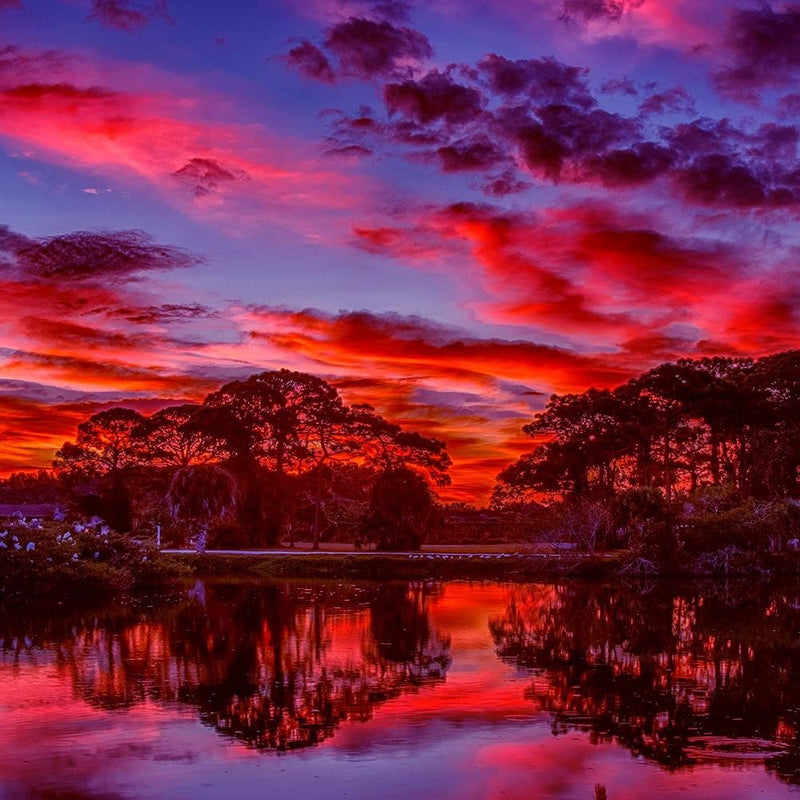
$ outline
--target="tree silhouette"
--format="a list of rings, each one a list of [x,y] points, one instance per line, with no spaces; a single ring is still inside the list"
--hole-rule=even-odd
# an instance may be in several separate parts
[[[78,425],[78,433],[74,443],[65,443],[56,454],[54,466],[61,470],[79,469],[90,474],[101,474],[118,472],[128,467],[141,463],[140,443],[136,436],[136,432],[144,421],[144,417],[133,409],[115,407],[98,413]]]
[[[287,533],[292,544],[297,530],[310,533],[317,548],[325,525],[344,523],[354,530],[354,514],[365,506],[368,493],[379,474],[410,467],[421,481],[447,486],[450,460],[444,443],[386,420],[368,404],[346,407],[336,388],[318,376],[283,369],[263,372],[226,384],[206,397],[202,405],[186,404],[164,408],[146,417],[130,409],[116,408],[95,415],[79,426],[77,440],[63,444],[54,463],[60,475],[107,483],[106,494],[117,495],[118,512],[133,489],[138,524],[162,520],[167,514],[164,503],[168,485],[176,471],[204,464],[221,466],[234,476],[237,486],[237,536],[262,546],[278,544]],[[130,511],[115,514],[101,503],[98,510],[113,517],[115,527],[128,530]],[[73,479],[72,495],[80,494]]]
[[[659,366],[612,390],[591,388],[581,394],[555,395],[523,430],[535,439],[535,449],[499,475],[494,500],[500,505],[547,495],[563,498],[589,494],[610,496],[629,487],[660,487],[668,501],[681,492],[690,493],[704,487],[731,484],[740,497],[754,496],[758,499],[792,496],[800,490],[800,352],[794,351],[756,360],[741,358],[684,359]]]
[[[345,409],[336,389],[317,376],[282,369],[277,371],[259,373],[244,380],[230,383],[206,397],[206,407],[225,409],[238,426],[239,439],[232,443],[242,454],[249,455],[279,475],[294,471],[302,471],[303,466],[331,446],[331,430],[344,418]]]
[[[89,481],[90,491],[84,493],[87,510],[99,512],[113,528],[119,531],[129,531],[131,522],[131,500],[126,478],[132,469],[142,463],[142,451],[136,433],[144,421],[144,417],[133,409],[117,407],[97,413],[79,425],[75,442],[67,442],[57,451],[53,468],[74,486],[76,482]],[[95,506],[91,499],[94,493],[99,496],[99,501]]]
[[[427,535],[439,521],[431,490],[419,474],[407,467],[401,466],[380,472],[371,492],[369,509],[363,524],[364,531],[368,539],[375,539],[378,550],[418,550]]]
[[[211,523],[230,512],[235,506],[235,482],[231,474],[219,466],[211,464],[201,464],[181,468],[175,474],[169,487],[168,500],[174,517],[196,529],[196,545],[198,552],[204,552],[208,536],[208,530]]]
[[[203,425],[199,413],[203,408],[196,404],[184,404],[165,408],[144,419],[133,433],[139,442],[143,458],[151,465],[170,467],[185,467],[193,464],[217,461],[225,455],[223,438],[209,430]]]

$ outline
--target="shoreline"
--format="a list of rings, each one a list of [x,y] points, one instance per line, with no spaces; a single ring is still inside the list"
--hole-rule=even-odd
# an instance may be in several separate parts
[[[753,585],[792,584],[800,588],[800,552],[762,554],[755,560],[750,553],[743,559],[732,559],[721,569],[699,558],[658,568],[623,549],[592,554],[569,552],[483,552],[473,546],[464,546],[461,552],[433,550],[412,552],[281,550],[211,551],[201,554],[188,550],[148,551],[148,555],[130,561],[127,567],[83,562],[55,564],[21,555],[21,572],[6,574],[0,585],[0,602],[36,602],[81,605],[86,599],[125,602],[152,595],[170,595],[188,579],[318,579],[340,581],[487,581],[509,583],[574,581],[655,584],[676,581],[700,581],[723,586],[730,581],[745,581]]]
[[[625,569],[632,561],[628,551],[613,551],[596,554],[532,553],[497,553],[411,552],[397,553],[370,551],[343,552],[271,550],[267,551],[208,551],[202,554],[190,551],[163,553],[162,557],[185,567],[198,576],[227,574],[259,577],[364,579],[377,580],[476,580],[521,581],[559,579],[668,579],[679,578],[724,580],[730,577],[747,577],[762,581],[793,576],[800,578],[800,554],[778,554],[746,569],[731,569],[725,574],[699,572],[690,565],[656,572],[639,572]]]
[[[618,565],[618,558],[550,555],[490,554],[360,552],[348,553],[291,552],[255,555],[243,554],[190,553],[170,556],[188,565],[195,574],[243,573],[261,577],[339,578],[348,579],[395,580],[409,579],[424,580],[508,580],[521,581],[540,578],[589,577],[608,577],[614,574]]]

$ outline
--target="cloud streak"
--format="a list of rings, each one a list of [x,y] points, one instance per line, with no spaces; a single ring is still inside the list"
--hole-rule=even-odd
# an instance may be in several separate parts
[[[117,181],[142,180],[164,200],[198,218],[242,229],[267,219],[288,227],[301,226],[316,215],[325,216],[337,208],[342,212],[359,202],[368,184],[355,185],[341,172],[324,165],[310,144],[273,135],[264,126],[220,123],[204,117],[203,109],[212,108],[217,99],[166,74],[157,75],[158,90],[143,90],[142,81],[152,82],[154,75],[144,76],[124,63],[104,63],[65,52],[28,50],[10,46],[0,51],[0,138],[23,147],[38,159],[81,169],[98,170]],[[102,76],[110,76],[115,85],[101,85]],[[86,75],[97,75],[97,81],[87,82]],[[303,215],[292,213],[291,209],[303,208]]]

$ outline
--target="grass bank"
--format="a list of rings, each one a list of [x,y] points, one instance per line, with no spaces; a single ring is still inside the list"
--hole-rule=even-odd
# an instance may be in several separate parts
[[[387,580],[476,580],[521,581],[569,578],[606,579],[621,577],[688,578],[725,579],[736,576],[766,582],[774,578],[800,578],[800,553],[765,554],[756,558],[750,554],[734,554],[730,557],[700,558],[657,566],[634,557],[627,551],[612,551],[594,555],[575,553],[494,553],[459,552],[382,553],[324,552],[299,554],[295,552],[256,554],[204,553],[185,553],[160,556],[177,570],[189,568],[195,575],[239,575],[261,577],[280,577]]]
[[[520,580],[568,577],[606,577],[616,573],[621,563],[618,555],[589,556],[571,555],[417,553],[399,554],[369,553],[329,553],[309,555],[287,554],[254,555],[188,554],[161,556],[189,566],[197,575],[246,575],[260,577],[282,577],[387,580]]]

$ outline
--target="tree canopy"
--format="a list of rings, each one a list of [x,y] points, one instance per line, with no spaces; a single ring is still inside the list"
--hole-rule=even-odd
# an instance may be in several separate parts
[[[500,473],[494,495],[496,504],[583,495],[611,495],[631,487],[658,486],[669,500],[681,491],[691,492],[700,487],[728,485],[741,495],[762,498],[797,496],[800,485],[800,352],[794,351],[758,359],[714,357],[663,364],[612,390],[591,388],[580,394],[555,395],[523,430],[534,438],[534,449]]]
[[[238,522],[254,545],[273,545],[286,535],[292,541],[299,526],[318,543],[322,528],[336,519],[353,519],[353,513],[335,507],[349,504],[363,512],[370,487],[380,475],[405,468],[426,488],[428,480],[439,486],[447,485],[450,460],[444,443],[387,420],[368,404],[346,406],[336,387],[317,376],[283,369],[263,372],[228,383],[207,396],[202,404],[189,403],[167,407],[147,416],[132,409],[118,407],[100,411],[78,426],[78,436],[58,449],[54,463],[55,470],[76,492],[99,497],[97,508],[110,516],[109,505],[125,506],[124,519],[132,517],[128,506],[163,506],[159,519],[170,516],[166,504],[186,518],[179,494],[185,489],[190,495],[220,468],[234,481]],[[353,485],[343,495],[341,487],[355,482],[364,484],[363,490]],[[309,502],[313,510],[310,516],[306,513]]]

